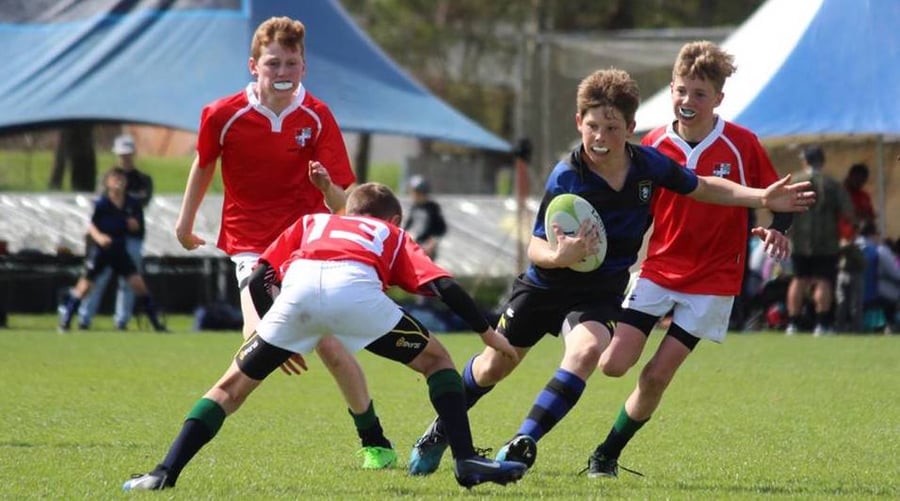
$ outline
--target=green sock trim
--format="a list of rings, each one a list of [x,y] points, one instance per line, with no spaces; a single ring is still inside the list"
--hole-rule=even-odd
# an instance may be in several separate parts
[[[463,393],[463,386],[461,377],[457,371],[453,369],[444,369],[432,374],[427,380],[429,391],[429,396],[432,401],[448,393]]]
[[[623,405],[614,424],[613,429],[617,432],[627,436],[631,436],[639,430],[649,419],[642,421],[635,420],[628,416],[624,405]]]
[[[197,420],[204,424],[208,429],[210,433],[210,438],[214,437],[222,426],[226,416],[224,409],[219,404],[212,400],[207,398],[200,398],[188,414],[185,420]]]
[[[367,409],[363,413],[358,415],[353,413],[351,409],[348,408],[348,412],[352,417],[357,430],[365,430],[374,426],[377,421],[377,416],[374,409],[374,402],[370,400],[370,403]]]

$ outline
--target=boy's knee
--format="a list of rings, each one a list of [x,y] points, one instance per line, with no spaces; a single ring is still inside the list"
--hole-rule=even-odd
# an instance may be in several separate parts
[[[577,351],[573,352],[567,353],[564,358],[563,364],[567,366],[576,368],[576,372],[589,374],[598,366],[603,351],[600,345],[594,344],[581,346]]]
[[[449,355],[443,354],[436,354],[425,351],[419,354],[414,360],[407,365],[411,368],[427,377],[439,371],[449,369],[456,370],[455,365]]]
[[[620,377],[625,375],[631,367],[632,365],[619,360],[605,360],[601,359],[599,366],[604,375],[611,377]]]

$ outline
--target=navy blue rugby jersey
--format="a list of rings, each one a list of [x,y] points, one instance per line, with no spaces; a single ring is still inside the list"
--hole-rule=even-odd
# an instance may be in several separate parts
[[[682,194],[688,194],[696,189],[698,182],[696,175],[651,147],[628,144],[626,148],[631,159],[631,164],[623,188],[619,191],[612,189],[602,177],[591,171],[582,158],[582,149],[580,145],[565,159],[557,164],[548,177],[543,198],[534,223],[533,236],[547,240],[544,224],[546,207],[555,196],[565,193],[573,193],[587,200],[598,212],[603,222],[607,237],[607,253],[604,261],[598,269],[590,272],[579,272],[566,268],[546,269],[531,263],[525,273],[531,282],[541,287],[559,287],[590,288],[601,287],[613,277],[621,278],[636,261],[644,236],[652,221],[650,209],[654,191],[660,186]]]
[[[117,207],[105,194],[97,198],[91,222],[98,230],[110,236],[113,240],[113,245],[117,245],[124,244],[125,237],[128,232],[127,227],[127,218],[132,217],[137,219],[142,228],[144,224],[143,211],[140,201],[133,197],[127,195],[122,208]]]

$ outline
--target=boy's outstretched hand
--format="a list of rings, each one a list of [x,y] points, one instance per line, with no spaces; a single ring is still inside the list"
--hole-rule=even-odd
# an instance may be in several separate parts
[[[764,249],[769,256],[779,261],[787,259],[791,253],[790,239],[779,231],[771,228],[756,227],[751,230],[751,233],[763,241]]]
[[[802,212],[806,210],[816,202],[816,193],[811,190],[812,186],[811,182],[807,181],[791,184],[786,184],[791,180],[791,175],[789,174],[766,187],[763,202],[763,206],[768,209],[775,212]]]

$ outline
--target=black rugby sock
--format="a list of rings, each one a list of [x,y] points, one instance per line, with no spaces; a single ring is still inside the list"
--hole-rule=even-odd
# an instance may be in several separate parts
[[[444,369],[433,374],[427,379],[430,399],[442,423],[443,432],[455,459],[465,459],[475,455],[472,439],[471,431],[466,409],[462,383],[460,375],[454,369]]]
[[[354,420],[354,424],[363,447],[377,447],[392,448],[390,441],[385,436],[379,419],[374,409],[374,402],[370,400],[369,406],[364,413],[357,415],[352,412],[349,408],[348,412]]]
[[[162,470],[167,473],[169,486],[174,485],[182,470],[201,448],[215,436],[221,427],[226,416],[224,410],[218,403],[206,398],[201,398],[195,405],[189,413],[179,434],[173,442],[165,459],[157,466],[157,470]]]
[[[637,432],[649,419],[642,421],[637,421],[629,417],[623,405],[614,424],[609,433],[606,439],[596,450],[608,458],[617,459],[624,448]]]

